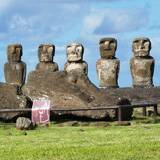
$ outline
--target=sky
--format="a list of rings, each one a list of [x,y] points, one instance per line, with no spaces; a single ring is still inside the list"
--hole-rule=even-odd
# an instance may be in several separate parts
[[[133,56],[132,47],[132,42],[134,38],[147,37],[152,41],[152,47],[150,54],[155,60],[155,66],[153,80],[153,84],[156,86],[160,86],[160,1],[158,0],[101,0],[26,0],[5,0],[0,2],[0,82],[5,82],[4,73],[4,65],[7,61],[7,46],[11,44],[21,44],[23,47],[23,54],[22,59],[27,65],[27,74],[31,71],[35,70],[36,65],[38,62],[38,45],[45,43],[50,43],[55,45],[55,51],[54,62],[58,63],[59,70],[64,70],[64,65],[67,60],[66,55],[66,48],[67,44],[76,42],[81,43],[84,47],[84,53],[83,60],[88,63],[88,76],[92,83],[98,87],[99,85],[96,70],[96,61],[100,58],[99,47],[99,39],[110,37],[117,39],[117,47],[116,56],[120,61],[120,71],[118,81],[118,85],[121,87],[128,87],[132,86],[132,79],[130,71],[129,62]]]

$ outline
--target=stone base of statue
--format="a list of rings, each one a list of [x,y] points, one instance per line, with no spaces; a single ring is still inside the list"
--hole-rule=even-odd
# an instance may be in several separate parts
[[[0,109],[20,109],[31,108],[32,106],[32,101],[28,98],[22,95],[17,95],[17,90],[14,86],[3,83],[0,83]],[[16,121],[17,117],[22,116],[30,117],[31,113],[17,112],[13,112],[11,113],[1,113],[0,116],[0,120],[5,121]]]
[[[68,73],[64,71],[50,72],[37,71],[33,71],[28,74],[27,83],[23,86],[22,90],[24,95],[28,97],[32,100],[51,100],[51,108],[80,108],[87,107],[85,108],[91,107],[114,106],[120,104],[130,104],[128,100],[119,95],[111,93],[104,93],[94,85],[90,81],[86,75],[82,70],[73,70]],[[75,116],[80,117],[83,119],[84,117],[89,118],[96,119],[117,120],[117,109],[111,109],[107,110],[98,110],[90,111],[92,110],[84,111],[65,111],[59,112],[58,111],[54,112],[55,117],[56,116],[68,115],[68,117]],[[126,108],[127,114],[123,113],[123,119],[127,119],[131,118],[132,113],[132,109],[128,110],[128,112]]]

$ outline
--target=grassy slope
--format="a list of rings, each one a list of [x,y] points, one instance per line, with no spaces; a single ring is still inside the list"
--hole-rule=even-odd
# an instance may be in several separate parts
[[[48,129],[46,129],[27,131],[27,137],[21,134],[25,131],[20,131],[13,128],[8,130],[4,130],[0,126],[0,159],[6,159],[4,160],[15,159],[39,159],[72,160],[92,160],[90,159],[97,160],[116,159],[114,160],[129,159],[133,160],[146,159],[159,160],[160,154],[160,124],[138,124],[125,127],[117,127],[113,126],[104,128],[102,127],[55,127],[55,125],[51,125]],[[5,135],[10,132],[13,136],[7,136]],[[82,129],[85,131],[78,131]]]

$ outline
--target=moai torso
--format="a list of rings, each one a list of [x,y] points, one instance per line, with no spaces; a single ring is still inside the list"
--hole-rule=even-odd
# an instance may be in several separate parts
[[[70,44],[69,45],[68,43],[66,52],[67,56],[67,61],[64,66],[64,70],[68,72],[72,71],[73,70],[79,70],[86,74],[87,76],[88,72],[88,66],[87,62],[83,61],[83,53],[84,49],[82,45],[79,43],[72,43]]]
[[[117,83],[118,78],[120,65],[120,61],[115,57],[115,53],[117,46],[117,41],[113,38],[101,38],[99,42],[99,46],[101,58],[97,60],[96,65],[97,74],[99,82],[99,88],[117,88],[118,86],[118,81]]]
[[[133,41],[132,48],[133,53],[134,51],[134,56],[130,61],[130,67],[132,78],[133,83],[133,87],[152,87],[153,85],[153,79],[152,81],[154,70],[154,58],[150,56],[149,57],[149,53],[151,48],[151,43],[149,39],[147,38],[137,38]]]
[[[7,53],[8,61],[9,62],[5,63],[4,68],[5,79],[7,84],[9,84],[20,87],[20,89],[25,82],[26,74],[26,65],[25,63],[21,61],[22,51],[22,46],[18,44],[14,44],[16,45],[8,45],[7,49]]]
[[[52,44],[41,44],[40,46],[39,44],[38,52],[39,62],[36,66],[36,70],[46,71],[53,72],[58,71],[58,64],[55,62],[53,62],[53,58],[55,54],[55,46]]]

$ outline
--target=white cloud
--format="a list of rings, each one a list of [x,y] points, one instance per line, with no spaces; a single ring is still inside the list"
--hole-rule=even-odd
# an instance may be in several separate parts
[[[97,35],[107,35],[120,33],[128,31],[132,31],[137,30],[146,25],[148,21],[148,14],[146,10],[142,9],[112,9],[106,8],[102,10],[94,9],[96,8],[91,8],[90,13],[90,14],[85,17],[83,23],[83,28],[81,34],[81,35],[85,36],[84,35],[88,36],[89,34],[90,36]]]

